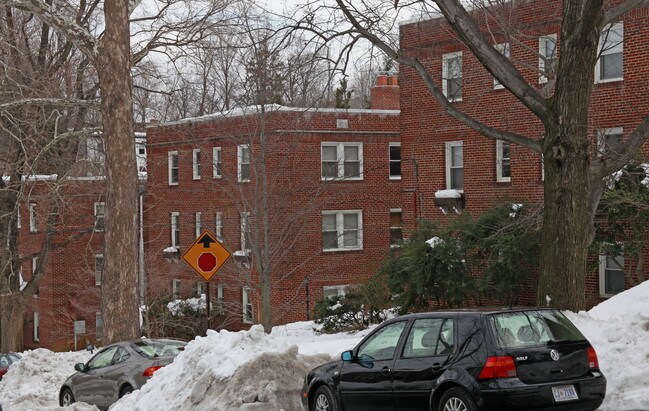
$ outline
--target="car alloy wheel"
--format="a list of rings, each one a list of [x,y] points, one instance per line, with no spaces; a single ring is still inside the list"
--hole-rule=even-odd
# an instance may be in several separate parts
[[[63,393],[61,397],[61,406],[71,406],[75,401],[74,397],[70,389],[66,388]]]
[[[338,411],[339,409],[335,399],[331,390],[328,386],[323,385],[317,389],[315,395],[313,404],[314,408],[313,407],[314,411]]]
[[[454,397],[452,397],[447,400],[444,406],[444,411],[467,411],[467,407],[461,399]]]
[[[437,408],[445,411],[477,411],[475,404],[469,395],[467,391],[459,387],[455,387],[446,391],[443,395],[439,403],[441,405]]]

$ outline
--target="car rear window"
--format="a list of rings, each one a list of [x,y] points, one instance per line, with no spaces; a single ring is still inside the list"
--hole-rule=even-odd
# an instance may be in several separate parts
[[[184,348],[187,343],[180,341],[175,341],[167,340],[163,341],[159,340],[143,340],[131,344],[131,346],[137,353],[146,358],[150,358],[166,356],[177,356]]]
[[[581,341],[586,340],[583,335],[561,312],[554,310],[528,310],[517,312],[509,312],[489,315],[488,321],[497,345],[504,348],[534,346],[564,342]]]

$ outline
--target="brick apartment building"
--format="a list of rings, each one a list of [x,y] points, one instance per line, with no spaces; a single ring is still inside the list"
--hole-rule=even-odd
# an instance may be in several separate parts
[[[455,217],[453,212],[445,214],[454,206],[476,215],[496,202],[543,203],[543,169],[541,155],[522,147],[486,138],[446,114],[430,94],[418,74],[411,68],[402,66],[400,70],[401,98],[401,134],[403,165],[403,187],[417,187],[418,207],[409,207],[413,202],[404,202],[403,217],[406,232],[413,227],[417,217],[447,222]],[[418,56],[433,73],[433,78],[442,79],[442,90],[459,109],[489,126],[529,136],[542,136],[544,126],[513,95],[503,88],[456,37],[444,18],[407,23],[401,26],[400,47],[407,53]],[[623,16],[602,39],[603,51],[596,69],[596,82],[593,93],[589,130],[593,137],[594,156],[602,154],[596,150],[605,150],[604,140],[622,138],[636,128],[649,111],[649,67],[645,63],[649,50],[649,8],[641,7]],[[512,59],[526,80],[540,88],[548,86],[548,79],[541,74],[546,63],[551,64],[561,46],[559,38],[561,2],[553,0],[516,2],[515,14],[506,21],[518,30],[515,42],[500,37],[494,46]],[[587,302],[591,306],[624,288],[624,274],[603,255],[598,268],[587,277]],[[435,192],[447,189],[457,189],[462,195],[450,208],[449,199],[435,199]],[[526,289],[522,302],[536,303],[536,284],[532,283]],[[642,158],[649,159],[649,147],[645,145]],[[489,27],[498,39],[498,26]],[[649,250],[644,249],[644,261],[649,257]],[[648,229],[644,243],[649,244]]]
[[[262,263],[270,274],[273,323],[279,324],[308,318],[315,302],[324,294],[336,294],[349,285],[369,278],[389,252],[391,241],[401,235],[401,191],[398,86],[382,77],[373,94],[373,110],[304,109],[275,106],[255,107],[148,127],[148,176],[145,206],[147,290],[149,298],[189,298],[205,293],[205,283],[180,257],[204,229],[210,229],[235,256],[211,280],[212,296],[219,298],[224,315],[218,326],[238,328],[259,320],[259,274]]]

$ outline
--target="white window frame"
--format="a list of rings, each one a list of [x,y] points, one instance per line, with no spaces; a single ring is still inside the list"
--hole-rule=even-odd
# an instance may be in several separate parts
[[[250,144],[241,144],[237,146],[237,170],[238,182],[250,182]],[[242,171],[243,165],[248,165],[248,177],[243,179]],[[248,154],[248,161],[246,164],[244,161],[244,150],[246,150]]]
[[[242,287],[242,318],[244,323],[253,323],[254,317],[252,301],[250,297],[250,288],[246,287]]]
[[[33,314],[33,327],[34,325],[33,334],[33,340],[36,342],[40,341],[39,331],[40,321],[40,313],[35,311]]]
[[[179,156],[178,151],[168,151],[168,186],[177,186],[179,183]],[[174,169],[176,177],[174,182]],[[175,167],[173,160],[175,157]]]
[[[174,247],[179,248],[180,242],[180,212],[170,212],[170,224],[171,242],[171,246]]]
[[[213,147],[212,149],[213,163],[213,179],[222,178],[222,148],[220,147]]]
[[[101,232],[105,231],[105,202],[95,202],[93,211],[94,221],[94,232]],[[98,223],[101,221],[101,224]]]
[[[240,236],[241,246],[240,251],[250,251],[250,244],[248,244],[250,237],[250,218],[251,212],[241,212],[240,227],[240,231],[241,235]]]
[[[216,212],[215,219],[215,232],[216,238],[220,241],[222,241],[222,212]]]
[[[496,178],[497,182],[511,182],[511,144],[502,140],[496,140]],[[506,158],[509,162],[510,176],[503,176],[503,162]],[[510,151],[509,152],[509,157],[504,157],[504,150],[505,144],[509,144]]]
[[[95,282],[95,286],[101,286],[102,284],[102,274],[104,262],[104,255],[102,254],[95,254],[94,259],[94,264]]]
[[[446,189],[454,189],[463,194],[464,189],[458,189],[452,187],[452,176],[451,169],[454,168],[461,168],[456,166],[454,167],[452,165],[452,147],[462,147],[462,155],[463,153],[463,141],[450,141],[445,143],[445,152],[446,162],[445,166],[446,172]],[[464,161],[462,161],[463,179],[464,183]]]
[[[390,240],[391,246],[393,246],[397,244],[392,242],[392,232],[395,230],[400,230],[402,239],[403,239],[403,212],[401,208],[394,208],[390,209],[390,228],[389,226],[390,234]],[[401,225],[399,226],[393,226],[391,223],[391,216],[393,213],[397,213],[401,214]]]
[[[447,98],[451,102],[459,102],[463,100],[463,67],[462,50],[457,52],[449,53],[442,55],[442,89],[443,93]],[[455,78],[461,79],[460,89],[459,96],[449,96],[448,81]],[[449,77],[449,62],[454,59],[460,57],[460,69],[459,76]]]
[[[22,228],[21,215],[20,208],[20,204],[17,204],[16,207],[17,218],[16,225],[17,228],[20,229]]]
[[[192,168],[193,180],[200,180],[201,178],[201,150],[199,149],[193,149],[192,152]]]
[[[195,234],[197,239],[200,235],[202,231],[202,223],[201,212],[195,212]]]
[[[598,129],[596,132],[597,142],[597,153],[598,157],[603,157],[607,153],[608,141],[608,137],[615,135],[621,135],[623,139],[624,133],[624,129],[621,127],[615,127],[611,128]]]
[[[624,27],[622,22],[618,22],[606,26],[600,36],[598,49],[599,53],[595,66],[595,83],[605,83],[609,82],[622,81],[624,76]],[[601,77],[601,64],[602,56],[606,56],[615,54],[622,53],[622,75],[618,77],[604,78]],[[616,31],[620,33],[622,40],[620,43],[611,45],[606,43],[610,42],[607,38],[609,31]]]
[[[401,180],[402,176],[401,165],[402,165],[401,152],[400,150],[400,159],[396,160],[392,158],[392,147],[397,147],[401,148],[401,143],[399,142],[390,142],[389,145],[388,158],[389,156],[389,179],[392,180]],[[397,175],[393,175],[391,169],[391,167],[393,163],[399,163],[399,169],[400,173]]]
[[[202,281],[198,281],[196,284],[196,287],[197,297],[201,298],[200,297],[204,294],[203,290],[203,286],[204,284]]]
[[[175,300],[180,300],[182,296],[181,293],[181,285],[182,283],[180,279],[173,279],[172,282],[172,298]]]
[[[545,75],[546,69],[546,60],[553,64],[557,61],[557,34],[551,34],[539,37],[539,84],[547,83],[548,79]],[[554,54],[551,56],[547,56],[546,51],[548,42],[554,43]]]
[[[103,331],[104,327],[103,316],[101,311],[96,311],[95,320],[95,332],[97,340],[101,341],[103,338]]]
[[[331,286],[323,286],[323,298],[335,297],[335,296],[339,297],[343,297],[347,294],[349,287],[349,285],[335,285]],[[332,295],[327,295],[327,294],[331,294]]]
[[[606,270],[615,271],[622,271],[623,275],[625,273],[624,269],[616,268],[611,268],[607,267],[607,257],[610,257],[605,254],[599,254],[599,287],[600,297],[608,298],[613,296],[617,294],[606,293]],[[622,257],[624,260],[624,253],[614,256],[609,256],[614,258],[617,257]]]
[[[30,232],[34,233],[39,231],[38,230],[38,217],[36,209],[36,204],[34,203],[30,203],[29,206],[29,213],[30,223],[29,221]]]
[[[336,215],[336,228],[337,242],[336,247],[325,248],[324,240],[322,245],[323,251],[327,252],[332,251],[344,251],[363,250],[363,215],[362,210],[337,210],[335,211],[322,211],[322,217],[324,221],[324,216]],[[344,223],[344,216],[349,214],[356,214],[357,216],[358,225],[355,230],[357,233],[358,244],[355,246],[344,247],[344,234],[345,230]],[[324,233],[324,231],[321,227],[321,232]]]
[[[494,48],[506,57],[506,58],[510,59],[511,57],[511,47],[509,42],[505,42],[507,43],[502,43],[494,45]],[[494,84],[493,85],[493,89],[496,90],[504,89],[505,88],[495,77],[493,80]]]
[[[221,312],[224,308],[224,288],[223,284],[219,283],[218,285],[217,283],[217,307]]]
[[[321,178],[323,181],[340,180],[354,180],[358,181],[364,179],[363,170],[363,142],[321,142]],[[357,147],[358,151],[358,167],[359,171],[358,176],[353,176],[349,177],[345,176],[345,156],[344,152],[346,147]],[[337,176],[333,177],[324,176],[322,165],[324,161],[324,147],[336,147]],[[351,161],[347,162],[351,164]]]

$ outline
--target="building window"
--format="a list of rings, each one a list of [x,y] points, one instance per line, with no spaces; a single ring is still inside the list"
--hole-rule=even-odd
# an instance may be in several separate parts
[[[195,234],[197,239],[200,235],[202,231],[201,214],[201,212],[195,212]]]
[[[196,283],[196,289],[197,297],[201,297],[204,292],[204,283],[201,281],[200,281]]]
[[[240,227],[241,233],[241,250],[244,251],[250,250],[251,245],[250,242],[250,212],[241,212],[241,223]]]
[[[459,191],[463,191],[463,142],[459,141],[446,143],[446,179],[447,189],[454,189]]]
[[[340,179],[362,179],[363,166],[362,157],[362,143],[335,143],[329,142],[321,144],[321,167],[323,180]]]
[[[322,214],[322,241],[324,250],[339,250],[362,249],[362,211],[358,210],[352,210],[350,211],[324,211]]]
[[[542,84],[547,82],[549,78],[554,79],[556,75],[557,50],[556,45],[557,38],[556,34],[539,37],[539,70],[540,74],[539,79],[539,83]]]
[[[215,223],[215,234],[218,240],[222,242],[222,212],[216,212]]]
[[[608,25],[604,30],[600,37],[599,48],[599,57],[595,66],[595,82],[599,83],[603,82],[618,81],[623,79],[623,37],[624,39],[623,22]]]
[[[103,317],[101,312],[97,310],[95,320],[96,338],[96,339],[100,341],[103,339]]]
[[[250,289],[245,286],[242,290],[242,297],[243,319],[244,323],[253,323],[253,318],[252,303],[250,295]]]
[[[496,140],[496,178],[498,182],[511,182],[510,157],[510,143],[502,140]]]
[[[40,316],[38,312],[34,312],[33,315],[33,327],[34,325],[33,332],[33,340],[36,342],[40,341],[39,340],[39,332],[40,320]]]
[[[624,256],[621,254],[616,256],[606,255],[599,255],[599,271],[600,293],[601,296],[606,297],[614,295],[625,290],[625,285]]]
[[[199,149],[193,149],[192,152],[192,159],[193,179],[196,180],[200,180],[201,176],[201,150]]]
[[[17,218],[16,222],[16,226],[18,229],[22,228],[21,215],[20,209],[20,205],[18,203],[16,206],[16,214]]]
[[[104,258],[103,254],[96,254],[94,260],[95,283],[96,286],[100,286],[102,283],[102,274],[104,263]]]
[[[172,282],[172,293],[173,299],[178,300],[181,298],[181,280],[177,279],[173,279]]]
[[[623,138],[623,128],[610,128],[597,130],[597,153],[599,157],[603,157],[607,153],[615,153],[617,149],[621,143]]]
[[[501,43],[503,44],[498,44],[493,47],[508,59],[511,57],[511,48],[509,43]],[[503,89],[504,87],[495,77],[494,80],[494,89]]]
[[[242,145],[238,145],[238,157],[238,182],[250,182],[250,152],[249,145],[244,144]]]
[[[346,295],[349,287],[348,285],[337,285],[333,286],[324,286],[323,289],[323,298],[342,297]]]
[[[168,152],[168,185],[178,185],[179,181],[179,159],[177,151]]]
[[[389,143],[389,173],[390,179],[401,179],[401,143]]]
[[[179,212],[171,212],[171,246],[177,248],[180,246],[180,239],[179,216]]]
[[[462,101],[463,76],[462,67],[462,52],[456,52],[442,55],[442,89],[443,93],[451,102],[458,101]]]
[[[105,162],[105,152],[104,148],[103,139],[99,137],[91,137],[86,140],[86,144],[87,160],[91,163],[95,165],[99,174],[102,175],[104,174]]]
[[[393,245],[398,244],[403,238],[403,232],[402,209],[390,209],[390,244]]]
[[[221,178],[222,176],[222,152],[221,147],[213,147],[213,178]]]
[[[224,308],[224,288],[223,284],[217,284],[217,307],[220,312],[222,312]]]
[[[34,203],[30,203],[29,206],[30,229],[30,232],[37,232],[38,230],[38,217],[36,209],[36,204]]]
[[[94,205],[94,231],[104,231],[105,227],[105,203],[101,202],[95,202]]]

